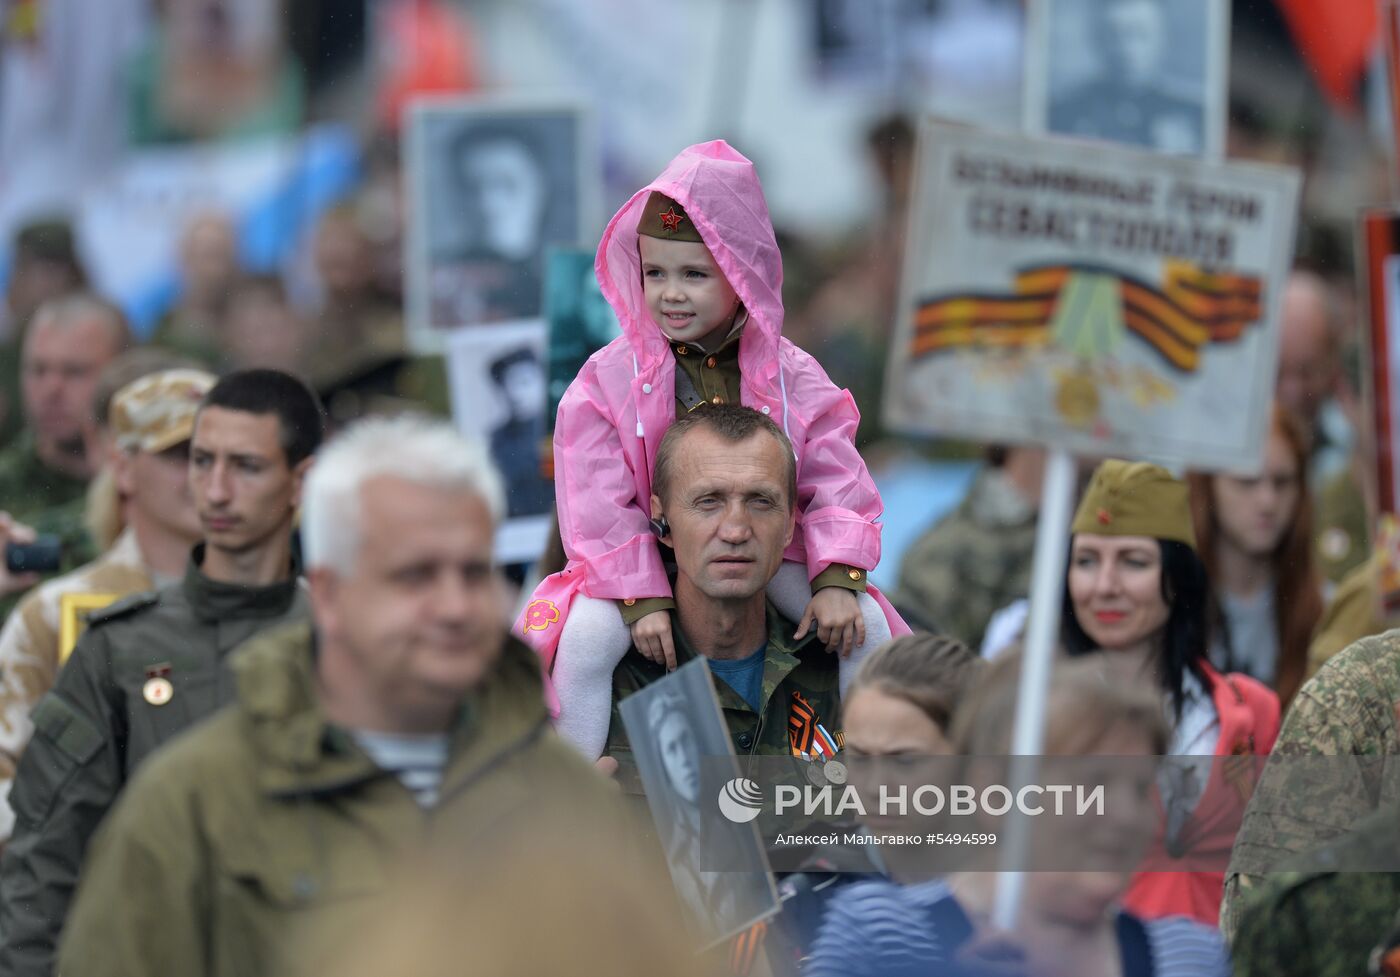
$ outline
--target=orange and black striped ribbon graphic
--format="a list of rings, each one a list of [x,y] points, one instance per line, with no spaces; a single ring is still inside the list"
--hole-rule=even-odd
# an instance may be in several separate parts
[[[754,963],[763,947],[768,929],[768,922],[761,920],[733,938],[730,949],[729,970],[734,977],[747,977],[752,971]]]
[[[810,751],[817,724],[816,712],[800,692],[793,690],[789,718],[789,732],[790,744],[794,755],[805,754]]]
[[[917,358],[956,348],[1013,348],[1048,344],[1062,289],[1076,272],[1118,278],[1122,320],[1127,330],[1146,342],[1175,370],[1191,373],[1199,367],[1201,350],[1210,343],[1227,343],[1241,339],[1247,327],[1262,317],[1262,283],[1258,277],[1208,272],[1187,261],[1167,261],[1162,288],[1110,268],[1085,265],[1034,266],[1017,274],[1011,295],[971,293],[928,299],[916,311],[911,356]]]

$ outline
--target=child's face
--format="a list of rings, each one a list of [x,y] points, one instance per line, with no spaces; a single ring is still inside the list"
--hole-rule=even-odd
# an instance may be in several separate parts
[[[739,304],[738,298],[704,243],[664,240],[643,235],[639,237],[645,298],[652,318],[667,337],[674,341],[699,341],[722,329],[728,329]]]

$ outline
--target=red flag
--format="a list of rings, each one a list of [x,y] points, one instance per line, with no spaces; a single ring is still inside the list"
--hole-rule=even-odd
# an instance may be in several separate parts
[[[1345,108],[1355,108],[1357,83],[1375,46],[1379,30],[1378,0],[1276,0],[1285,16],[1298,46],[1320,86],[1333,102]]]

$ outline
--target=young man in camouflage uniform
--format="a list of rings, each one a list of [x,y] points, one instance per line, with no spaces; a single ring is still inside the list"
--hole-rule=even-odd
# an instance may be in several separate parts
[[[197,408],[217,379],[209,373],[175,368],[134,380],[115,394],[108,415],[108,426],[114,447],[114,480],[125,512],[126,528],[111,548],[99,558],[66,575],[50,580],[25,596],[0,631],[0,843],[8,839],[15,821],[7,799],[18,760],[32,733],[31,710],[53,684],[59,667],[70,653],[87,614],[128,595],[177,581],[202,533],[188,482],[188,447]]]
[[[1221,912],[1221,928],[1230,939],[1251,889],[1259,888],[1265,876],[1347,834],[1380,807],[1400,804],[1400,777],[1396,777],[1394,757],[1400,756],[1400,732],[1396,718],[1400,703],[1400,631],[1361,639],[1330,659],[1302,688],[1289,708],[1269,761],[1252,796],[1233,847]]]
[[[757,411],[736,405],[718,405],[685,416],[668,429],[658,450],[651,508],[659,538],[675,552],[673,629],[677,666],[704,655],[719,680],[715,685],[734,746],[739,756],[793,756],[792,731],[800,730],[810,750],[810,735],[820,723],[835,735],[839,718],[838,661],[812,633],[795,640],[796,623],[784,618],[766,598],[766,586],[778,569],[795,524],[795,461],[790,443],[773,422]],[[632,648],[614,672],[613,712],[605,754],[619,762],[618,778],[627,793],[641,794],[640,779],[618,708],[621,699],[665,676],[666,668],[647,659]]]
[[[323,417],[316,398],[300,381],[276,371],[255,370],[229,375],[211,389],[198,410],[190,446],[189,479],[205,542],[194,549],[182,582],[118,602],[90,616],[88,628],[48,694],[33,711],[34,734],[19,764],[9,799],[15,815],[14,833],[0,860],[0,972],[11,975],[51,975],[56,944],[90,838],[134,771],[161,745],[233,699],[233,679],[225,664],[228,651],[262,630],[306,618],[309,605],[292,566],[291,537],[303,479],[323,433]]]

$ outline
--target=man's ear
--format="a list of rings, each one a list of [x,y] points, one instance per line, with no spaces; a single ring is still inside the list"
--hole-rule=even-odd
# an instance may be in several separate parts
[[[794,504],[790,508],[788,522],[784,540],[784,548],[791,544],[794,535],[797,518],[797,511]]]
[[[295,510],[300,508],[302,492],[306,475],[314,461],[314,454],[303,459],[292,469],[294,483],[292,505]]]
[[[338,616],[336,612],[335,596],[339,582],[334,571],[324,567],[315,567],[305,570],[304,574],[307,582],[308,594],[314,620],[318,629],[323,633],[337,633]]]
[[[651,528],[654,535],[662,542],[671,545],[671,529],[664,513],[662,503],[659,497],[653,493],[651,497]]]
[[[122,496],[129,497],[135,492],[134,457],[132,453],[119,449],[113,448],[109,455],[109,462],[115,487]]]

